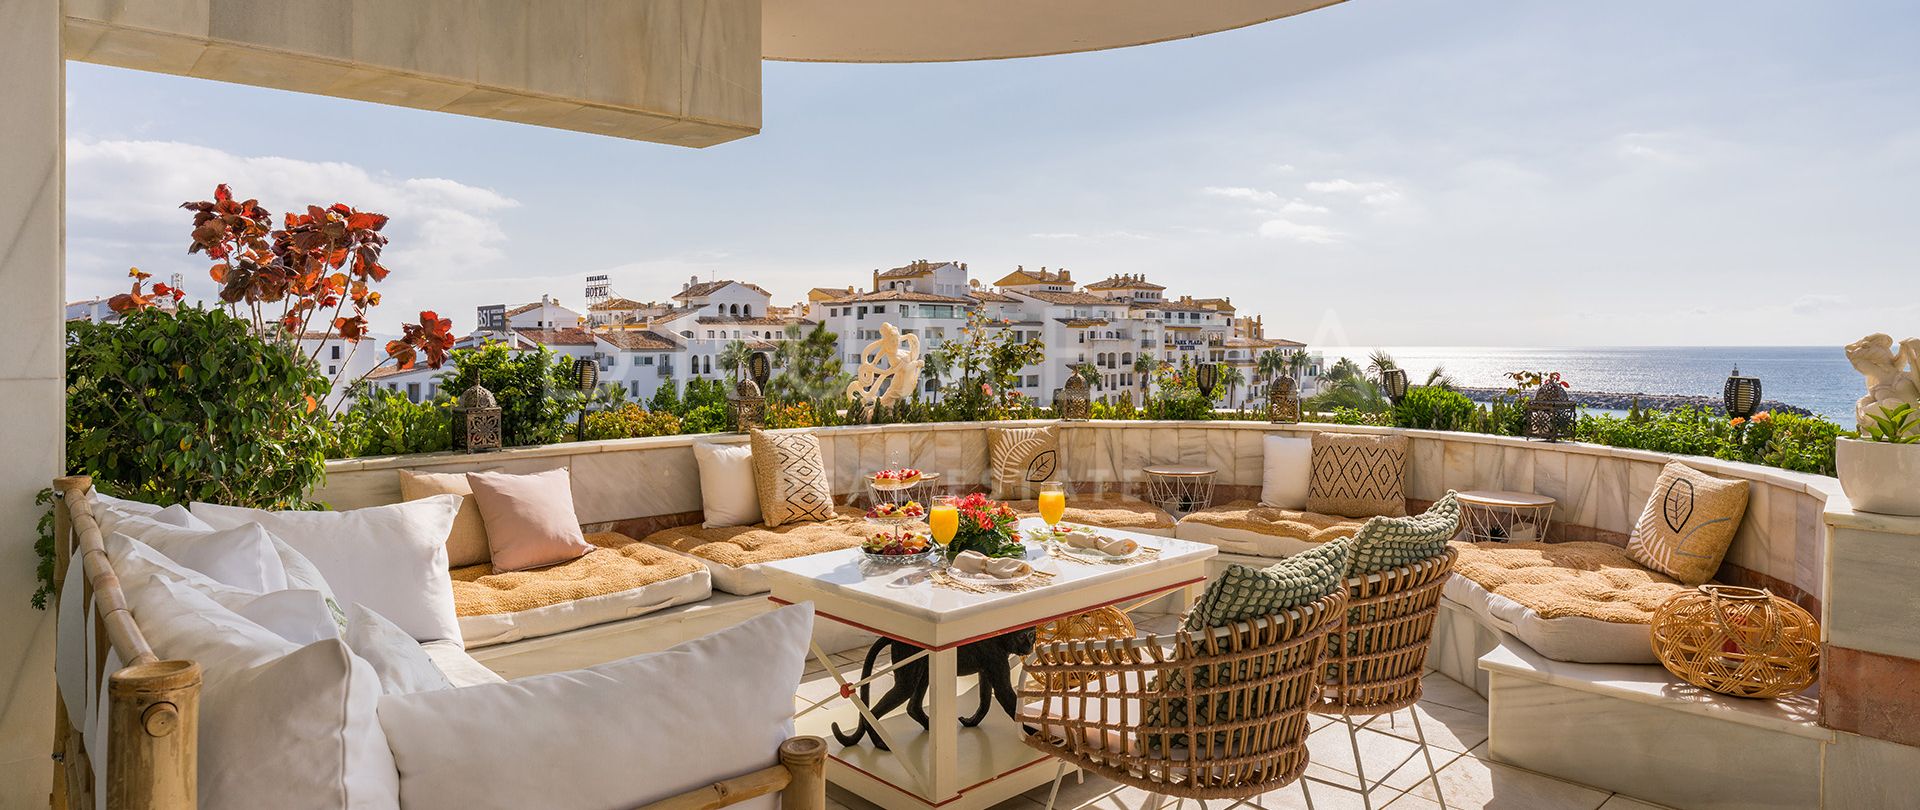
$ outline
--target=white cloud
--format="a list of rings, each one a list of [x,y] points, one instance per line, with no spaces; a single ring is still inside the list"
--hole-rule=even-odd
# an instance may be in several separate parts
[[[1368,205],[1383,206],[1399,202],[1404,199],[1404,192],[1396,184],[1384,181],[1356,181],[1343,178],[1337,178],[1332,180],[1312,181],[1305,184],[1306,190],[1316,193],[1355,196]]]
[[[1230,199],[1254,202],[1272,202],[1280,199],[1280,195],[1275,192],[1247,187],[1223,187],[1212,186],[1202,189],[1204,194]]]
[[[1037,239],[1056,240],[1143,240],[1152,238],[1146,234],[1127,230],[1110,230],[1087,234],[1076,232],[1039,232],[1027,234],[1029,238]]]
[[[1272,218],[1261,223],[1257,232],[1264,237],[1282,239],[1308,244],[1335,244],[1344,240],[1344,234],[1326,226],[1308,223],[1302,223],[1283,218]]]
[[[182,201],[210,199],[217,184],[227,182],[239,196],[257,199],[276,216],[308,204],[328,205],[339,202],[392,217],[384,232],[392,241],[382,260],[395,272],[389,283],[406,286],[471,278],[474,270],[499,264],[505,258],[501,214],[520,203],[493,190],[445,178],[388,176],[349,163],[268,156],[245,156],[210,147],[174,141],[72,139],[67,143],[69,262],[74,297],[100,292],[91,280],[109,278],[116,291],[127,267],[137,265],[157,275],[183,271],[189,293],[201,297],[213,292],[203,257],[186,255],[191,215],[178,207]]]

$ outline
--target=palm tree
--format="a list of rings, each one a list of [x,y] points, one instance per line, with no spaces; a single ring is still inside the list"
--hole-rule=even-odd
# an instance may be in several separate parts
[[[727,344],[717,357],[719,367],[725,372],[730,374],[734,383],[738,383],[742,372],[746,369],[753,353],[744,341],[734,340]]]
[[[1351,358],[1342,357],[1330,368],[1324,376],[1326,380],[1332,383],[1337,383],[1347,379],[1363,377],[1363,369]]]
[[[1287,368],[1297,384],[1302,382],[1302,375],[1310,364],[1309,359],[1303,350],[1296,350],[1287,356]]]
[[[1384,376],[1384,372],[1390,369],[1397,368],[1397,364],[1390,354],[1382,349],[1376,349],[1369,355],[1366,370],[1369,377],[1374,383],[1378,384],[1382,382]]]
[[[1083,362],[1073,367],[1073,374],[1085,380],[1089,389],[1101,389],[1101,377],[1098,369],[1092,364]]]
[[[1226,366],[1220,373],[1220,382],[1224,384],[1227,392],[1226,400],[1227,406],[1233,406],[1236,392],[1239,386],[1246,383],[1246,376],[1238,366]]]
[[[1132,370],[1141,389],[1143,403],[1147,395],[1152,374],[1158,367],[1158,362],[1148,354],[1142,353],[1133,361]]]
[[[1435,387],[1445,390],[1453,390],[1457,384],[1454,378],[1446,372],[1443,365],[1436,365],[1431,371],[1424,384],[1428,387]]]
[[[619,383],[608,382],[601,385],[589,396],[589,408],[596,410],[616,410],[628,402],[629,394],[627,387]]]
[[[922,375],[923,380],[933,382],[933,399],[937,402],[940,390],[944,383],[944,377],[951,373],[952,367],[952,358],[947,349],[947,343],[923,356]]]
[[[1255,369],[1259,377],[1269,382],[1277,378],[1287,369],[1288,363],[1287,357],[1277,349],[1267,349],[1256,358]]]

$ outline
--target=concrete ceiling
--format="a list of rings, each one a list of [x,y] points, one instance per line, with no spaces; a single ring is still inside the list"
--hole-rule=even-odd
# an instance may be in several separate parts
[[[1102,50],[1197,36],[1261,23],[1328,6],[1343,0],[763,0],[763,54],[769,60],[845,62],[935,62],[1013,58]]]

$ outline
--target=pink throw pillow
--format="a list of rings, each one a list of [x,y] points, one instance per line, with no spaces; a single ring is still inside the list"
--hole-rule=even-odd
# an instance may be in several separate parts
[[[585,540],[572,502],[569,470],[557,469],[539,473],[523,475],[494,472],[466,473],[475,501],[485,525],[492,566],[496,571],[517,571],[557,564],[577,558],[594,549]]]

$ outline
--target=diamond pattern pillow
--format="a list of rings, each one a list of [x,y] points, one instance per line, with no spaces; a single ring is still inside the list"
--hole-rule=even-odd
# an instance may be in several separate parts
[[[1055,479],[1060,460],[1058,427],[1052,426],[1036,428],[988,428],[989,461],[992,489],[990,497],[996,500],[1031,500],[1037,497],[1039,484]]]
[[[1322,432],[1312,436],[1312,470],[1306,507],[1307,511],[1360,518],[1379,516],[1400,517],[1406,515],[1404,489],[1408,440],[1403,435],[1377,435]]]
[[[812,432],[774,433],[752,430],[750,437],[755,483],[764,523],[770,528],[789,523],[830,520],[834,517],[833,502],[818,438]]]
[[[1208,584],[1183,623],[1183,629],[1195,631],[1226,626],[1253,618],[1278,614],[1290,608],[1310,603],[1340,588],[1348,565],[1352,546],[1350,538],[1338,538],[1292,556],[1262,570],[1232,563],[1221,576]]]
[[[1444,553],[1448,542],[1460,531],[1461,509],[1455,492],[1450,491],[1421,515],[1395,518],[1377,517],[1369,519],[1354,536],[1352,557],[1347,576],[1366,575],[1427,559]]]

